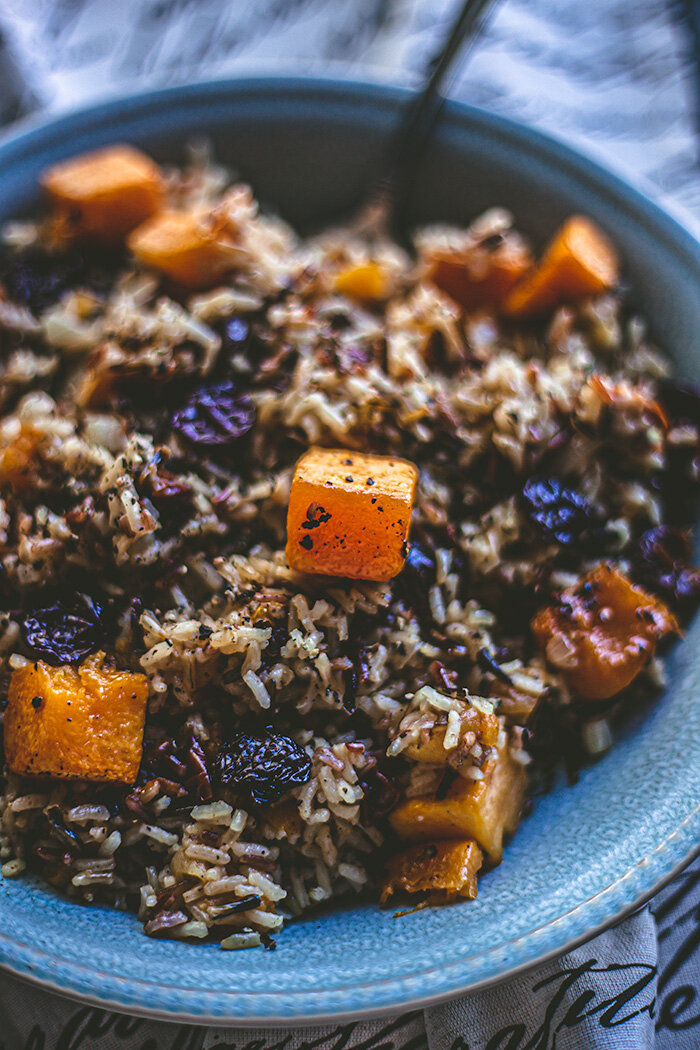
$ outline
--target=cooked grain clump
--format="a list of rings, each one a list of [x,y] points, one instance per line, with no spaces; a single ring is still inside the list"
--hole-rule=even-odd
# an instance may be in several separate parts
[[[119,151],[100,157],[100,178],[83,162],[77,187],[62,173],[60,206],[38,220],[5,227],[0,304],[0,676],[4,696],[21,696],[0,803],[3,875],[34,871],[72,897],[137,910],[148,935],[218,939],[229,949],[268,943],[286,918],[342,894],[407,892],[432,902],[475,896],[478,866],[495,862],[522,812],[528,769],[540,785],[562,759],[571,767],[609,746],[612,714],[659,682],[655,643],[693,609],[698,586],[686,539],[698,459],[698,399],[667,379],[667,366],[617,291],[615,251],[586,219],[568,225],[538,263],[504,211],[495,208],[464,229],[419,230],[411,257],[389,242],[368,247],[339,230],[302,242],[281,220],[260,214],[250,190],[200,155],[185,169],[160,172],[138,158],[122,169]],[[383,580],[343,577],[343,557],[326,559],[336,576],[319,575],[312,539],[329,514],[316,502],[300,515],[304,573],[292,568],[285,554],[287,510],[295,464],[311,446],[347,451],[347,490],[357,489],[352,455],[387,456],[416,466],[414,507]],[[42,720],[99,711],[100,679],[82,692],[87,667],[147,682],[146,726],[135,709],[128,741],[138,749],[134,783],[108,762],[90,779],[97,743],[86,737],[78,759],[23,758],[22,742],[47,739]],[[636,645],[633,679],[603,710],[576,691],[581,666],[602,682],[618,649]],[[95,184],[128,185],[129,203],[107,222]],[[362,557],[362,515],[354,513],[355,575],[373,575]],[[642,610],[664,610],[655,628],[634,623],[633,591]],[[601,571],[625,583],[600,597]],[[610,696],[610,686],[595,685],[588,694]],[[588,633],[596,626],[593,672]],[[25,692],[36,680],[44,695]]]

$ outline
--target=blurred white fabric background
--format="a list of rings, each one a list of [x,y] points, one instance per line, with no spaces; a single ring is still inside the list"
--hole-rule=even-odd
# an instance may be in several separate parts
[[[19,68],[39,104],[55,110],[124,88],[249,72],[297,71],[382,78],[412,84],[459,0],[31,0],[0,0],[0,23]],[[475,51],[450,92],[456,97],[527,122],[582,146],[617,166],[645,176],[700,218],[700,199],[693,105],[696,89],[690,45],[681,0],[500,0]]]

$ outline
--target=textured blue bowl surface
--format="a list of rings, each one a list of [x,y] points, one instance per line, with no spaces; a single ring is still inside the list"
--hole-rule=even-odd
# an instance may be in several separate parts
[[[345,906],[291,925],[279,936],[277,950],[228,953],[213,947],[145,939],[135,916],[68,903],[31,880],[0,881],[0,966],[65,993],[135,1012],[222,1024],[299,1023],[386,1012],[436,1001],[499,979],[586,938],[650,895],[695,850],[700,838],[700,624],[696,622],[668,658],[669,686],[663,698],[626,725],[614,750],[570,788],[562,786],[540,800],[515,837],[501,866],[481,879],[478,901],[395,918],[373,906]],[[249,180],[263,201],[302,228],[320,225],[355,199],[405,96],[399,90],[333,82],[267,79],[195,85],[108,103],[21,130],[0,143],[0,220],[31,211],[37,204],[37,178],[42,169],[59,159],[108,142],[128,140],[165,159],[182,160],[185,141],[206,133],[219,156]],[[689,234],[644,196],[584,158],[530,130],[462,106],[448,104],[416,188],[414,219],[464,222],[488,205],[503,204],[513,211],[521,228],[541,241],[565,215],[582,210],[598,220],[619,246],[629,280],[656,336],[686,378],[700,379],[700,248]]]

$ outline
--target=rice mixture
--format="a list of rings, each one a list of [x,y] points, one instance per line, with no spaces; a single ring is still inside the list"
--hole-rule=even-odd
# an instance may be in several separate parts
[[[438,226],[417,232],[411,257],[389,241],[368,245],[339,230],[305,242],[277,218],[260,214],[250,190],[197,153],[183,170],[163,171],[135,150],[117,148],[52,169],[44,180],[50,203],[45,218],[6,226],[0,306],[0,670],[6,767],[0,804],[2,875],[34,872],[74,899],[136,910],[147,934],[220,940],[225,948],[271,945],[283,921],[335,897],[364,892],[410,906],[476,896],[476,870],[498,862],[532,788],[546,786],[559,762],[571,771],[611,746],[614,718],[661,684],[656,644],[694,610],[700,578],[688,564],[698,461],[698,397],[667,379],[667,366],[624,303],[614,250],[590,221],[574,216],[537,261],[503,209],[489,210],[465,230]],[[294,465],[311,448],[306,475]]]

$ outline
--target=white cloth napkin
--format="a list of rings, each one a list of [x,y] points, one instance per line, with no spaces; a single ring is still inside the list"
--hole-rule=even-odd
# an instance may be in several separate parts
[[[700,861],[686,870],[652,904],[574,952],[491,990],[397,1018],[312,1029],[276,1030],[208,1029],[159,1023],[100,1011],[46,993],[7,976],[0,976],[0,1050],[214,1050],[592,1050],[698,1050],[700,1043]],[[279,55],[285,55],[285,70],[384,78],[410,84],[435,46],[457,0],[122,0],[0,0],[0,124],[31,108],[58,110],[108,94],[146,86],[247,72],[280,72]],[[454,96],[522,120],[569,141],[633,177],[644,176],[671,207],[680,206],[690,227],[700,220],[700,200],[694,106],[698,86],[680,3],[666,0],[503,0],[450,93]]]

